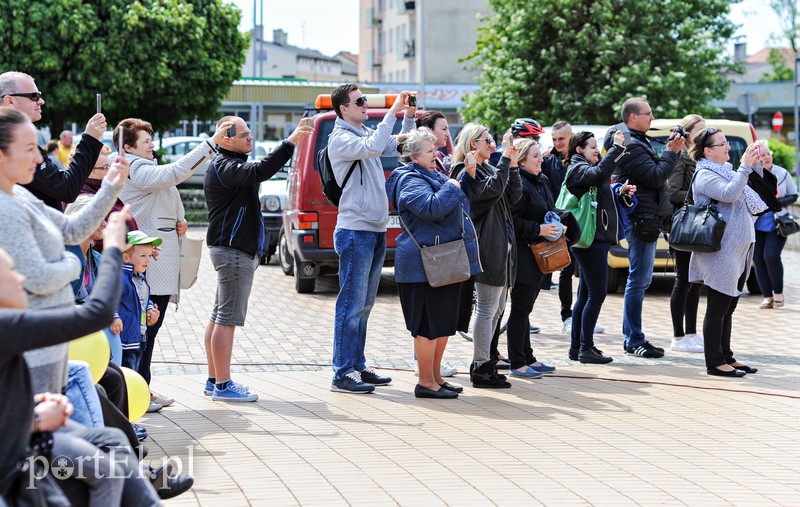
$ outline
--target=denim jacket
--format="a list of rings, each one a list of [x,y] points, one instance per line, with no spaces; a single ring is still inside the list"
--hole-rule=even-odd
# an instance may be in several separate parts
[[[477,238],[470,216],[470,203],[464,192],[455,185],[446,183],[449,178],[436,171],[431,171],[413,163],[394,170],[386,182],[386,191],[389,201],[399,212],[404,223],[422,246],[434,245],[438,236],[440,244],[462,239],[462,218],[464,230],[463,236],[470,264],[471,275],[475,275],[482,271],[478,254]],[[397,237],[395,255],[395,280],[400,283],[415,283],[427,281],[419,249],[405,230]],[[473,183],[474,179],[464,173],[460,180],[462,187]]]

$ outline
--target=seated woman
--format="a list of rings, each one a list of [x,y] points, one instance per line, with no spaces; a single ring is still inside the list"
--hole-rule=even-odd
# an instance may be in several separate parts
[[[419,382],[415,388],[415,396],[422,398],[456,398],[463,388],[444,381],[441,375],[441,361],[449,336],[455,333],[459,314],[460,282],[433,288],[428,282],[418,244],[424,246],[464,240],[467,251],[472,275],[480,273],[476,235],[469,216],[469,202],[461,187],[475,183],[473,166],[471,172],[464,171],[460,180],[449,179],[436,169],[436,138],[429,129],[422,127],[409,133],[404,144],[403,155],[412,163],[394,171],[387,180],[386,188],[389,201],[399,212],[405,230],[397,239],[395,258],[395,275],[407,328],[414,338],[415,351],[419,367]]]

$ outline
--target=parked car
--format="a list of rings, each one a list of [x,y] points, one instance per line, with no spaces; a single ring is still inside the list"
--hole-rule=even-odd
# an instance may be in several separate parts
[[[166,164],[174,162],[187,154],[201,143],[205,141],[206,137],[176,136],[162,139],[160,142],[154,141],[157,151],[163,150],[164,154],[159,160],[159,164]],[[180,185],[186,186],[202,187],[205,173],[211,162],[209,159],[191,176]]]
[[[757,139],[755,130],[750,123],[720,119],[705,119],[707,127],[720,129],[724,132],[731,146],[730,155],[730,162],[737,168],[747,146]],[[615,293],[626,279],[629,267],[626,242],[623,238],[619,244],[611,247],[608,256],[608,293]],[[680,119],[659,119],[653,121],[647,134],[651,139],[652,146],[660,156],[666,148],[667,139],[671,133],[671,129],[680,123]],[[654,273],[669,273],[674,272],[674,259],[670,254],[668,241],[662,233],[657,242]],[[757,283],[752,275],[748,281],[748,289],[752,294],[757,288]],[[604,136],[604,132],[600,137],[601,143]]]
[[[268,180],[259,184],[259,195],[262,217],[265,229],[269,236],[268,249],[265,255],[261,259],[261,264],[268,264],[277,247],[282,225],[282,215],[286,205],[288,190],[288,169],[291,163],[287,162],[285,166]],[[249,160],[259,160],[265,157],[283,141],[264,141],[255,143],[254,149],[249,156]]]
[[[327,145],[328,136],[332,132],[336,115],[332,109],[330,95],[319,95],[314,108],[306,112],[306,117],[312,117],[315,131],[311,136],[297,145],[289,168],[288,197],[279,239],[278,252],[281,267],[285,274],[295,276],[295,288],[298,293],[312,293],[318,276],[338,273],[338,255],[334,252],[333,235],[337,220],[338,210],[323,196],[316,160],[316,153]],[[368,119],[363,123],[372,129],[381,121],[396,98],[396,95],[367,94],[369,105],[381,105],[368,109]],[[391,209],[386,237],[387,244],[385,266],[393,265],[396,239],[401,230],[397,213]],[[398,157],[380,157],[386,177],[399,165]],[[401,128],[401,117],[403,113],[399,113],[393,132],[398,133]],[[418,111],[417,115],[422,116],[422,111]]]

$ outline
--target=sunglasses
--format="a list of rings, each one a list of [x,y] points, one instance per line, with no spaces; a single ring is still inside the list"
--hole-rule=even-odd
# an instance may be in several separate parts
[[[366,96],[362,96],[358,98],[353,102],[357,107],[363,107],[366,103],[367,105],[367,100]]]
[[[37,91],[38,92],[15,93],[11,93],[3,95],[5,96],[24,97],[29,99],[35,102],[37,102],[42,99],[43,95],[42,93]]]

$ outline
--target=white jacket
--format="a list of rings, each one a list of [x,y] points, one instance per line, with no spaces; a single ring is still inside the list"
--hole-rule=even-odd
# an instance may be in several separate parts
[[[216,153],[209,142],[202,142],[190,152],[176,162],[165,165],[157,165],[155,161],[132,155],[125,155],[131,166],[130,176],[120,195],[120,199],[129,206],[140,230],[151,236],[164,238],[158,259],[152,261],[146,272],[152,295],[171,295],[175,301],[179,294],[180,244],[176,229],[176,223],[185,219],[185,211],[176,185],[187,179],[208,160],[212,159]]]

